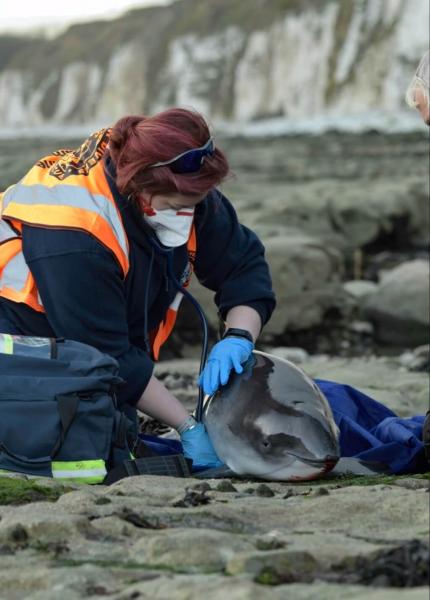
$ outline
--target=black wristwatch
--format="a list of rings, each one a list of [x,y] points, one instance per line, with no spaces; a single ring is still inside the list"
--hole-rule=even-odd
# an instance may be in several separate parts
[[[255,343],[251,334],[248,330],[237,328],[228,328],[225,332],[222,338],[223,340],[227,337],[235,337],[244,338],[248,340],[252,343]]]

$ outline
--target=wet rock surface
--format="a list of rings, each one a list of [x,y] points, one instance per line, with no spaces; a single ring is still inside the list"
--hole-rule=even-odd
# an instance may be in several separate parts
[[[19,495],[20,503],[15,502],[11,491],[3,493],[0,508],[0,598],[7,600],[48,600],[109,597],[118,600],[140,599],[209,600],[321,599],[428,600],[429,478],[425,474],[397,477],[380,475],[371,477],[333,476],[314,482],[265,482],[249,479],[199,480],[149,476],[126,478],[110,486],[62,486],[58,482],[38,479],[39,497]],[[313,376],[328,376],[364,388],[391,408],[405,415],[421,413],[428,400],[429,385],[427,375],[400,368],[400,359],[332,359],[322,356],[312,357],[292,349],[303,358],[302,367]],[[160,362],[156,372],[176,395],[181,395],[191,410],[195,402],[197,360]],[[21,476],[13,477],[15,484],[31,485]],[[0,478],[0,490],[6,490],[5,483],[6,477]],[[46,490],[46,500],[40,501],[41,490]],[[158,430],[154,421],[152,431]]]
[[[265,246],[278,302],[277,310],[263,332],[262,340],[270,346],[298,346],[309,352],[348,356],[383,353],[386,346],[407,351],[427,342],[429,282],[428,138],[425,133],[385,134],[370,131],[361,135],[334,132],[321,135],[257,138],[229,138],[216,135],[217,142],[229,158],[233,175],[221,187],[233,204],[241,222],[257,231]],[[60,147],[77,147],[83,140],[0,140],[0,190],[19,179],[38,158]],[[201,335],[198,318],[190,304],[183,302],[175,332],[163,351],[163,357],[197,357]],[[191,290],[202,304],[209,319],[211,339],[215,339],[219,321],[211,292],[192,281]]]
[[[9,599],[34,598],[81,598],[85,597],[198,599],[204,589],[204,597],[248,599],[255,598],[363,598],[378,591],[378,598],[425,598],[428,570],[428,494],[424,488],[414,489],[376,480],[373,485],[359,486],[329,479],[322,484],[269,483],[272,494],[247,493],[249,482],[234,481],[235,491],[222,491],[214,481],[204,495],[210,499],[206,503],[179,504],[176,498],[188,495],[189,481],[159,477],[137,477],[120,481],[109,488],[100,486],[67,492],[56,502],[41,502],[18,507],[0,506],[0,597]]]

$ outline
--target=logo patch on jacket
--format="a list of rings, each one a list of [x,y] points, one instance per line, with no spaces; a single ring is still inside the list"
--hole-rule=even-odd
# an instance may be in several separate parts
[[[88,176],[90,171],[100,160],[104,155],[109,138],[110,129],[103,129],[89,136],[78,149],[74,150],[61,149],[55,152],[36,163],[39,168],[50,169],[49,174],[61,181],[70,176],[79,175]]]

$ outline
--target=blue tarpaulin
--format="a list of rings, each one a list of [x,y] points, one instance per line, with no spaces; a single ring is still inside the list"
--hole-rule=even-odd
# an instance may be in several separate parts
[[[408,418],[401,418],[385,406],[351,386],[319,379],[314,380],[325,395],[329,402],[337,425],[340,431],[341,457],[352,457],[367,461],[373,461],[385,464],[391,472],[396,474],[417,472],[423,470],[423,448],[422,433],[425,416],[415,416]]]
[[[415,416],[408,418],[401,418],[385,406],[351,386],[325,380],[315,379],[316,383],[327,398],[340,431],[341,457],[353,457],[361,460],[385,464],[389,472],[397,474],[421,472],[428,469],[424,457],[422,435],[424,416]],[[143,434],[142,439],[156,452],[162,455],[182,453],[181,442]]]

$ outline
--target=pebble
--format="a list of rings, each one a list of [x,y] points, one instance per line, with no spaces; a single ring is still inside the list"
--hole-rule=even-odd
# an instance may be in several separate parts
[[[258,485],[255,489],[255,493],[257,496],[264,497],[271,497],[275,496],[275,494],[271,488],[266,484],[262,484]]]
[[[295,494],[291,487],[289,488],[286,493],[282,498],[285,499],[287,499],[294,496]]]
[[[275,495],[273,491],[268,485],[264,484],[261,484],[255,487],[249,487],[244,489],[243,492],[247,494],[251,494],[256,495],[262,497],[272,497]]]
[[[223,492],[238,492],[237,488],[229,481],[228,480],[224,480],[220,482],[219,482],[216,487],[215,489],[218,491]]]
[[[407,351],[400,355],[399,359],[400,365],[410,371],[424,371],[429,369],[430,363],[430,346],[428,345],[417,346],[413,351]]]
[[[314,492],[313,496],[324,496],[329,495],[329,491],[324,487],[318,487]]]
[[[430,490],[430,481],[422,479],[414,478],[407,478],[405,479],[399,479],[394,481],[394,484],[397,486],[412,490],[425,489]]]
[[[174,501],[172,504],[173,507],[188,508],[209,504],[211,501],[211,497],[207,496],[206,491],[197,491],[187,488],[184,496]]]
[[[192,486],[191,489],[194,490],[203,492],[208,491],[212,489],[210,484],[208,482],[204,481],[205,482],[200,482]]]

